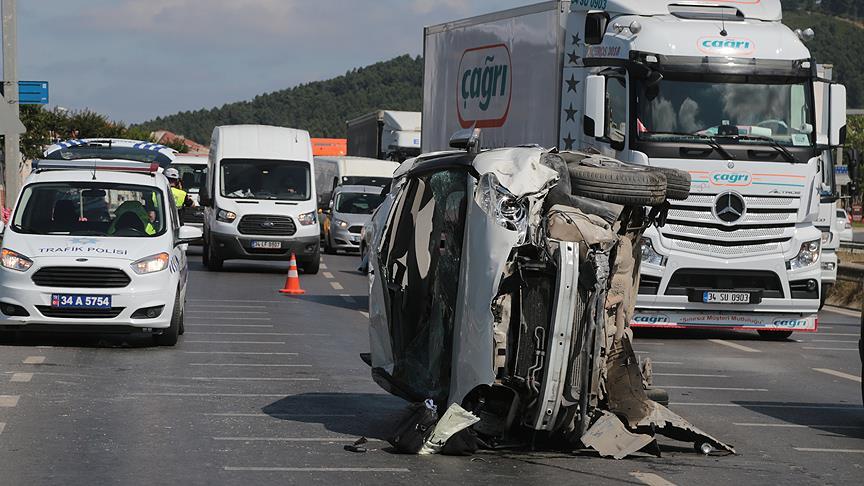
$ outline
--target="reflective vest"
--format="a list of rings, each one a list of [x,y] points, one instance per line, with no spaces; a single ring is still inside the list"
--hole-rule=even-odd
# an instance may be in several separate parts
[[[178,188],[172,187],[171,190],[173,196],[175,200],[175,204],[177,208],[182,208],[186,200],[187,192],[183,190]]]

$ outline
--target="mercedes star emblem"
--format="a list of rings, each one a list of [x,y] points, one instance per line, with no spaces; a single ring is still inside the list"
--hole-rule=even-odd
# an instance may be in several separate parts
[[[746,212],[746,206],[744,200],[739,194],[732,192],[727,192],[717,196],[714,205],[714,214],[719,220],[727,224],[732,224],[737,222],[743,218]]]

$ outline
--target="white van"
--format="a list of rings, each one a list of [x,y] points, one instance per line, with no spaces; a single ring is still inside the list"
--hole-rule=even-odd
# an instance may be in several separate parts
[[[315,185],[313,181],[314,165],[309,134],[305,130],[259,125],[217,126],[213,131],[205,186],[200,193],[200,202],[205,208],[203,262],[211,270],[219,270],[227,259],[286,260],[295,252],[300,269],[306,273],[317,274],[320,261],[319,238]]]

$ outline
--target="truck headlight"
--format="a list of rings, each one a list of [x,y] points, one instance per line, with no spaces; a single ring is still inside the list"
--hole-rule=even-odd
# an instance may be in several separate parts
[[[153,273],[161,271],[167,268],[169,260],[169,253],[161,253],[143,258],[131,264],[132,267],[135,272],[140,275]]]
[[[343,229],[348,227],[349,223],[343,220],[338,219],[334,219],[332,223],[335,226]]]
[[[787,269],[794,270],[806,267],[814,264],[819,261],[820,251],[820,240],[814,240],[803,243],[796,257],[787,262]]]
[[[518,236],[517,244],[524,244],[526,240],[528,225],[527,217],[528,211],[526,202],[517,198],[500,184],[496,176],[492,173],[487,173],[480,177],[475,195],[475,201],[489,216],[493,217],[497,224],[511,231],[515,231]]]
[[[308,226],[317,223],[317,213],[315,212],[306,213],[300,214],[297,218],[301,225]]]
[[[655,265],[658,266],[664,266],[666,258],[655,250],[650,239],[642,237],[641,242],[641,259],[642,263]]]
[[[236,213],[222,209],[219,209],[217,213],[217,220],[221,222],[232,223],[237,217]]]
[[[11,250],[4,248],[0,254],[0,263],[3,267],[14,270],[24,272],[30,269],[33,265],[33,261],[25,256]]]
[[[822,246],[826,246],[831,243],[831,242],[833,238],[832,233],[829,231],[823,231],[822,233],[821,240],[821,244]]]

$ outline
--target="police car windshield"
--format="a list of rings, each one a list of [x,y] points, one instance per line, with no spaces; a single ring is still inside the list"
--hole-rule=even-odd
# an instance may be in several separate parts
[[[350,214],[371,214],[380,205],[384,198],[383,195],[371,193],[358,193],[342,192],[337,195],[335,203],[335,209],[337,213]]]
[[[134,185],[80,182],[33,183],[24,189],[13,220],[12,229],[19,233],[46,235],[61,235],[111,237],[155,237],[164,233],[166,221],[162,195],[156,188]]]
[[[221,164],[221,194],[225,197],[237,199],[305,200],[310,199],[310,166],[308,162],[253,159],[222,159]]]
[[[781,83],[728,82],[721,78],[716,81],[664,79],[652,86],[642,85],[638,95],[638,116],[636,129],[640,140],[669,142],[686,141],[695,137],[712,137],[723,143],[731,141],[742,144],[763,145],[776,144],[793,147],[812,147],[814,142],[814,124],[811,106],[811,85],[805,82]]]

